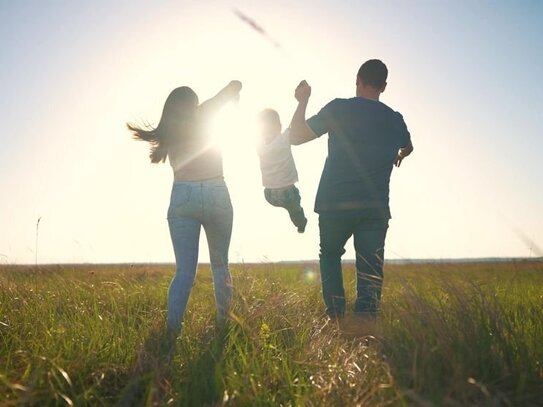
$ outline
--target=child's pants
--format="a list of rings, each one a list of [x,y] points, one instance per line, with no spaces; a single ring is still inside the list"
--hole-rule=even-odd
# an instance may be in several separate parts
[[[287,186],[289,187],[274,189],[266,188],[264,191],[265,198],[273,206],[285,208],[288,212],[291,220],[298,229],[298,231],[303,232],[307,223],[307,221],[303,209],[300,204],[301,198],[298,189],[293,185]]]

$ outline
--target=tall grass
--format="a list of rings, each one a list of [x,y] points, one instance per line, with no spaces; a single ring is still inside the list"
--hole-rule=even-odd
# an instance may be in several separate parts
[[[182,336],[173,339],[164,331],[166,293],[173,266],[70,266],[26,267],[4,266],[0,270],[0,405],[41,405],[320,406],[442,405],[447,406],[534,406],[543,404],[543,263],[518,262],[505,264],[451,264],[386,266],[381,319],[375,322],[348,316],[339,322],[324,317],[316,264],[288,264],[232,265],[235,293],[232,320],[225,326],[216,326],[211,278],[208,266],[201,266],[188,308]],[[354,269],[346,265],[345,275],[350,304],[354,295]]]

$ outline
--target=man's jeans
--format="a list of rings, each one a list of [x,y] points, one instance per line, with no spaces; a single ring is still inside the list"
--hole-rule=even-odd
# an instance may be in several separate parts
[[[307,223],[307,219],[301,206],[301,198],[298,189],[293,185],[285,188],[273,189],[266,188],[264,191],[265,198],[273,206],[285,208],[288,212],[291,220],[298,229],[299,232],[303,232]]]
[[[383,277],[384,246],[388,225],[388,219],[366,219],[357,215],[351,215],[332,213],[321,213],[319,217],[320,239],[320,266],[323,294],[327,314],[331,316],[341,316],[345,311],[345,295],[341,264],[341,257],[345,252],[344,246],[350,237],[354,235],[354,245],[356,253],[356,285],[357,293],[355,305],[355,313],[366,315],[375,315],[379,312]]]
[[[199,240],[200,232],[202,225],[205,231],[209,248],[215,295],[219,321],[223,321],[227,315],[232,295],[232,287],[231,278],[228,268],[228,253],[232,231],[233,211],[228,190],[223,178],[205,181],[175,182],[173,186],[168,214],[168,222],[176,260],[176,271],[169,288],[168,295],[168,327],[176,332],[180,330],[184,314],[195,276],[198,262]]]

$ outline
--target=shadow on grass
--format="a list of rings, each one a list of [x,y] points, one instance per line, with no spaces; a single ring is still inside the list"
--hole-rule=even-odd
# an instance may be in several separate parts
[[[198,346],[198,354],[192,358],[193,349],[182,349],[189,343],[181,340],[178,344],[176,337],[169,332],[165,327],[157,327],[152,330],[140,350],[133,368],[129,373],[127,383],[120,393],[117,406],[151,406],[158,405],[197,406],[214,405],[222,400],[224,391],[222,376],[222,363],[228,332],[228,327],[222,327],[212,330],[207,338],[201,338],[202,344]]]
[[[223,365],[226,343],[229,335],[230,327],[226,326],[216,328],[212,333],[212,337],[206,340],[197,356],[186,361],[186,365],[181,380],[174,387],[179,396],[175,404],[181,406],[207,406],[220,404],[224,394]]]
[[[153,405],[163,400],[169,386],[169,379],[171,372],[171,365],[175,350],[176,337],[168,331],[164,325],[160,326],[158,325],[152,328],[148,337],[139,351],[133,368],[127,375],[128,378],[125,386],[121,391],[118,400],[117,406],[134,406]]]

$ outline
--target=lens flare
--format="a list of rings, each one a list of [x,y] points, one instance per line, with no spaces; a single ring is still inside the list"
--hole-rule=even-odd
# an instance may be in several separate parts
[[[304,280],[309,283],[311,283],[315,282],[317,276],[315,271],[313,269],[307,268],[305,269],[304,270]]]

